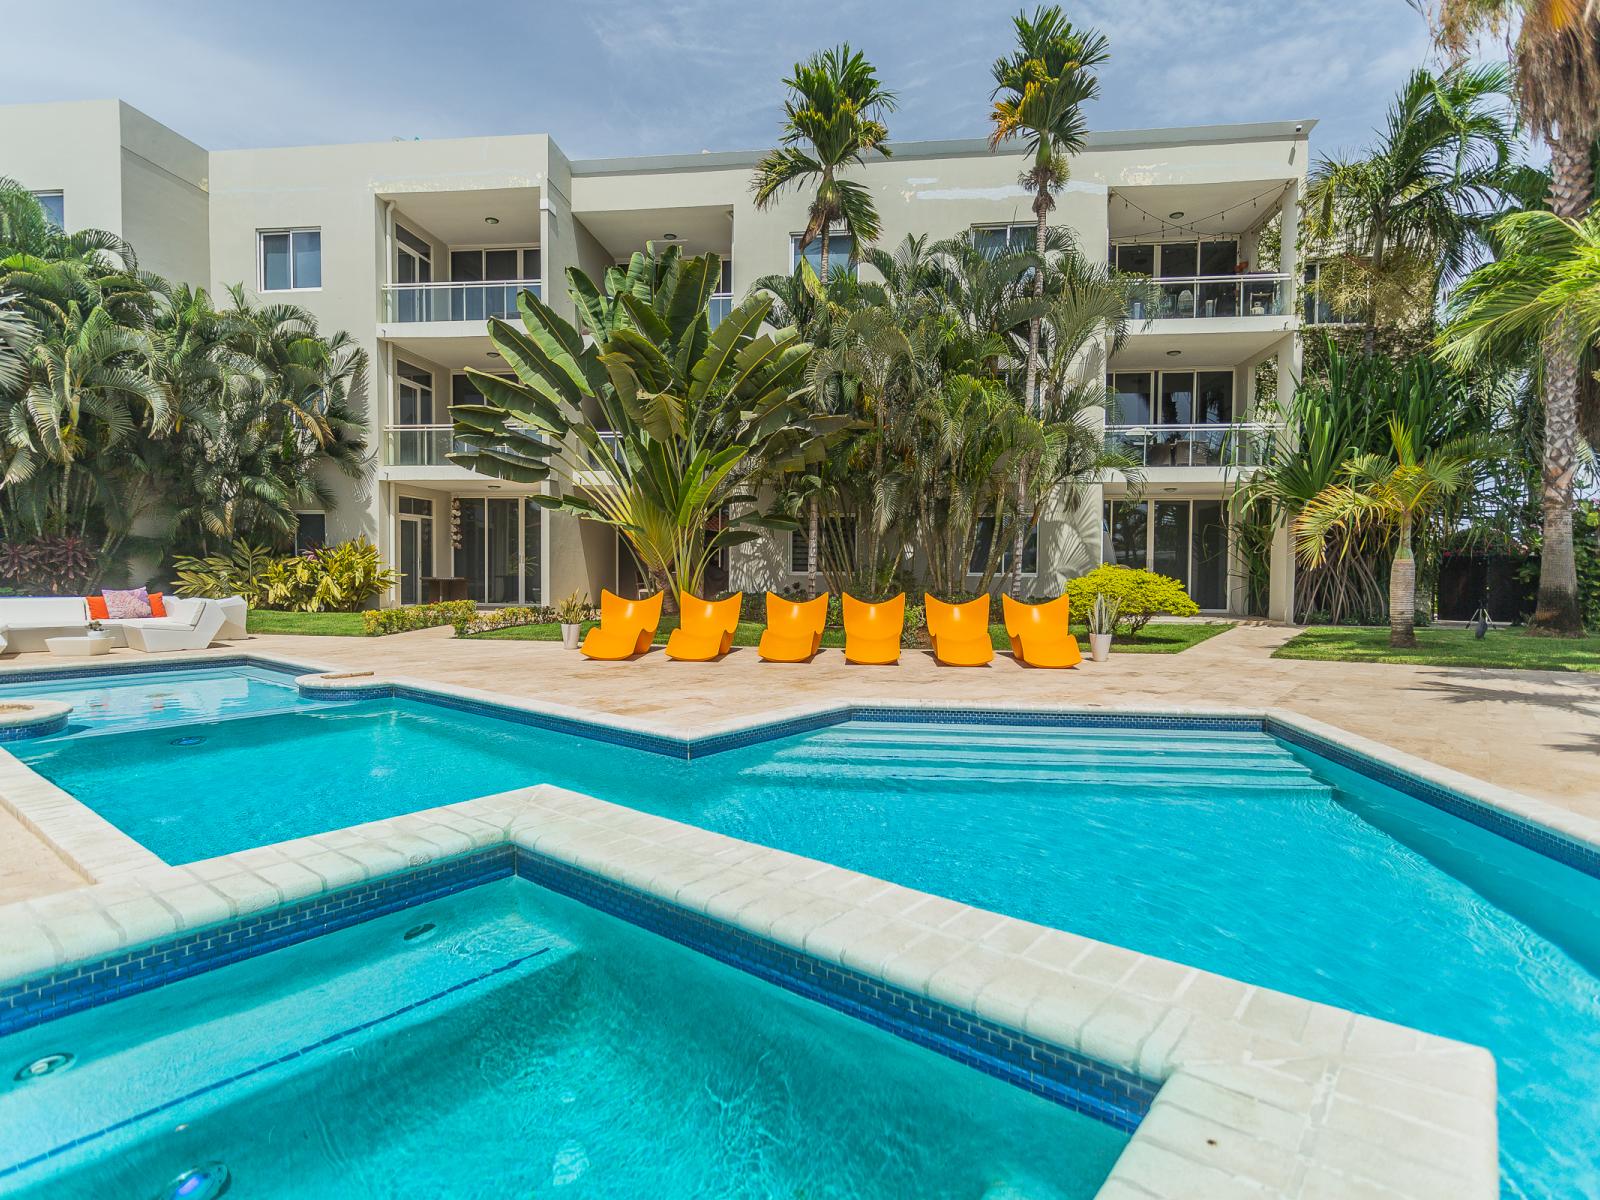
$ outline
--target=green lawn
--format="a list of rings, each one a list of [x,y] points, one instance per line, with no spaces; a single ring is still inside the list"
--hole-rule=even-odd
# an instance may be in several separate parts
[[[1390,649],[1387,628],[1311,627],[1278,649],[1273,657],[1306,660],[1391,663],[1444,666],[1567,671],[1600,671],[1600,634],[1573,639],[1528,636],[1519,628],[1492,630],[1479,642],[1468,629],[1417,629],[1418,648],[1408,650]]]
[[[362,614],[358,613],[319,612],[315,613],[287,612],[250,609],[247,627],[250,633],[276,634],[363,636]]]
[[[1231,628],[1229,623],[1201,624],[1173,624],[1150,624],[1135,637],[1122,636],[1115,640],[1113,649],[1133,653],[1177,653]],[[521,625],[473,636],[487,639],[553,641],[560,640],[559,625]],[[764,625],[756,622],[741,622],[735,632],[734,645],[752,647],[758,644]],[[678,622],[676,617],[663,617],[655,639],[657,645],[663,645]],[[1003,625],[990,625],[991,640],[997,649],[1008,650],[1010,645]],[[823,633],[824,648],[841,648],[844,643],[844,631],[830,628]],[[1076,631],[1087,649],[1085,630]],[[584,624],[586,632],[593,624]]]

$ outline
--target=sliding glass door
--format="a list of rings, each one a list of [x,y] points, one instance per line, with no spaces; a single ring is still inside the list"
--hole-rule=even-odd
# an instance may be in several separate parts
[[[1164,500],[1108,501],[1104,505],[1103,557],[1108,563],[1150,570],[1179,580],[1202,610],[1220,611],[1227,607],[1228,567],[1228,535],[1224,505],[1222,500]]]
[[[539,604],[541,595],[542,509],[524,498],[494,498],[462,497],[453,501],[455,537],[455,573],[467,580],[468,597],[478,603],[490,605]]]

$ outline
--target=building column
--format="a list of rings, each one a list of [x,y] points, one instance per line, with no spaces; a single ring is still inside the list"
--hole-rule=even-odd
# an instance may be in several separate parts
[[[1296,565],[1290,526],[1286,523],[1275,529],[1271,545],[1267,616],[1270,621],[1286,624],[1294,624],[1296,618],[1294,609]]]

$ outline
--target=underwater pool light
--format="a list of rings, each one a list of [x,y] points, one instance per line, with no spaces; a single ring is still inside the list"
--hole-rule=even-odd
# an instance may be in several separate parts
[[[156,1200],[212,1200],[226,1192],[230,1182],[230,1177],[227,1167],[222,1162],[209,1162],[186,1170],[169,1183]]]
[[[64,1069],[73,1063],[75,1056],[66,1052],[52,1052],[26,1064],[16,1071],[12,1079],[17,1082],[25,1082],[52,1074]]]

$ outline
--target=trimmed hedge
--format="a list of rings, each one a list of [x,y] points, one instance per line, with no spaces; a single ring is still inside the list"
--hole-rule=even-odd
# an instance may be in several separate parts
[[[1198,615],[1199,609],[1178,580],[1146,570],[1105,564],[1066,582],[1064,592],[1071,597],[1071,611],[1074,621],[1086,621],[1094,603],[1095,596],[1102,593],[1121,602],[1117,632],[1137,633],[1156,615],[1187,617]]]
[[[366,636],[380,636],[409,631],[456,624],[473,616],[476,610],[472,601],[462,600],[408,606],[391,609],[368,610],[362,613],[363,631]]]

